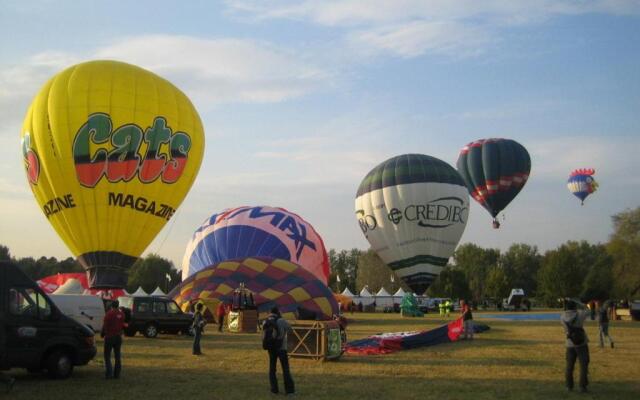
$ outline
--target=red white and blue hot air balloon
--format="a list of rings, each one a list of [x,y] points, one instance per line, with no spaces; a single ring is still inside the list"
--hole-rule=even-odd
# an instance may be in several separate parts
[[[226,210],[207,218],[194,234],[187,246],[182,265],[182,273],[183,281],[195,273],[207,267],[226,260],[250,257],[269,257],[290,261],[309,271],[322,283],[327,284],[330,270],[327,252],[321,237],[310,224],[299,216],[283,208],[264,206],[244,206]]]
[[[570,192],[581,200],[581,205],[583,205],[586,197],[598,190],[598,184],[593,177],[595,173],[595,169],[577,169],[572,172],[567,182],[567,185]]]

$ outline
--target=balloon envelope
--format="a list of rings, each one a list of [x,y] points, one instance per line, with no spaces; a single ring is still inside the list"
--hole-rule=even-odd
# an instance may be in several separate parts
[[[284,259],[294,262],[311,272],[317,279],[326,284],[329,276],[329,261],[323,241],[313,227],[299,216],[282,208],[264,206],[250,207],[247,206],[226,210],[209,218],[197,229],[187,247],[182,264],[183,280],[198,271],[208,266],[225,260],[246,257],[261,256]]]
[[[328,287],[317,279],[308,271],[300,266],[286,260],[263,257],[250,257],[221,262],[203,269],[190,276],[168,294],[184,309],[184,304],[214,298],[230,303],[232,299],[233,291],[243,283],[247,289],[253,292],[255,302],[260,313],[268,313],[271,308],[277,305],[281,313],[287,318],[294,318],[294,314],[298,307],[313,311],[323,319],[331,319],[333,315],[337,314],[338,306],[333,294]]]
[[[571,173],[567,183],[568,188],[570,192],[580,199],[582,203],[583,203],[587,196],[595,192],[598,188],[598,184],[593,176],[595,173],[595,169],[577,169]]]
[[[375,167],[363,180],[357,192],[355,203],[356,215],[362,231],[372,247],[386,264],[417,293],[423,293],[446,265],[458,242],[466,226],[469,209],[469,199],[464,183],[455,169],[445,162],[430,156],[418,154],[407,154],[391,158]]]
[[[490,213],[494,220],[494,226],[499,227],[496,217],[516,196],[524,186],[529,176],[531,165],[530,157],[526,149],[516,141],[508,139],[498,139],[492,138],[478,140],[468,144],[461,150],[457,163],[457,168],[464,181],[471,196]]]
[[[187,97],[169,82],[148,71],[125,63],[110,61],[93,61],[73,66],[57,74],[44,85],[29,107],[21,133],[24,164],[31,189],[41,209],[58,234],[88,272],[90,287],[118,288],[126,285],[126,271],[171,217],[192,185],[200,165],[204,148],[203,128],[197,112]]]

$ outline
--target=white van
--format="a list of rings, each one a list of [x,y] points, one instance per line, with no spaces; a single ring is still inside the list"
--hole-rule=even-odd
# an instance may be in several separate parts
[[[64,314],[89,327],[95,332],[99,332],[102,330],[105,313],[104,303],[100,297],[92,295],[51,294],[48,294],[50,298],[60,310]]]

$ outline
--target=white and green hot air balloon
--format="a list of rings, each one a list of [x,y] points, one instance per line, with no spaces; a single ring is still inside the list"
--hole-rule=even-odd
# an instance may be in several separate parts
[[[465,229],[469,212],[469,197],[465,183],[457,171],[447,163],[434,157],[420,154],[406,154],[391,158],[381,163],[368,173],[359,186],[355,202],[356,216],[362,231],[374,250],[389,267],[416,293],[422,294],[442,271],[456,247]]]

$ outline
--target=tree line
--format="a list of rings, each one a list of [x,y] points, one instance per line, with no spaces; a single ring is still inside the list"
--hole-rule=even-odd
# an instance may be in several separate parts
[[[477,302],[490,301],[499,302],[510,293],[511,288],[522,288],[527,297],[535,298],[547,306],[557,305],[557,299],[565,297],[578,297],[585,300],[616,298],[627,299],[640,296],[640,207],[616,214],[612,217],[613,229],[609,242],[602,244],[592,244],[585,241],[568,241],[554,249],[541,253],[536,246],[523,243],[515,243],[502,253],[499,249],[485,248],[469,243],[459,246],[454,253],[452,259],[425,294],[433,297],[465,298]],[[332,270],[329,285],[336,291],[342,291],[345,287],[357,294],[366,284],[370,292],[375,293],[383,286],[390,292],[400,287],[409,290],[372,250],[364,251],[352,249],[339,251],[331,250],[329,254]]]
[[[128,283],[126,289],[131,293],[141,286],[148,294],[159,287],[167,293],[181,282],[181,273],[175,269],[174,265],[171,261],[156,254],[150,254],[138,259],[129,270]],[[8,261],[14,264],[34,281],[59,273],[75,273],[84,272],[82,266],[74,259],[70,257],[59,261],[54,257],[41,257],[37,259],[32,257],[18,258],[12,257],[8,247],[0,244],[0,260]]]
[[[452,259],[425,294],[433,297],[465,298],[477,302],[498,301],[507,296],[512,288],[523,288],[527,297],[534,298],[549,306],[556,305],[557,299],[565,297],[579,297],[585,300],[614,298],[629,299],[640,296],[640,207],[616,214],[612,217],[613,231],[609,241],[603,244],[592,244],[585,241],[569,241],[541,254],[537,247],[522,243],[515,243],[502,253],[499,249],[485,248],[469,243],[459,246],[454,253]],[[331,272],[328,283],[332,290],[340,292],[347,288],[357,294],[365,285],[373,294],[383,287],[392,294],[401,287],[406,291],[411,291],[382,261],[372,249],[365,251],[356,248],[349,250],[329,250]],[[165,291],[170,290],[181,282],[181,274],[175,268],[172,262],[154,253],[139,259],[130,269],[127,290],[131,292],[141,287],[149,293],[158,287]],[[14,263],[31,278],[35,280],[58,273],[83,271],[82,267],[72,258],[58,260],[54,257],[26,258],[14,258],[7,247],[0,245],[0,260],[8,260]]]

